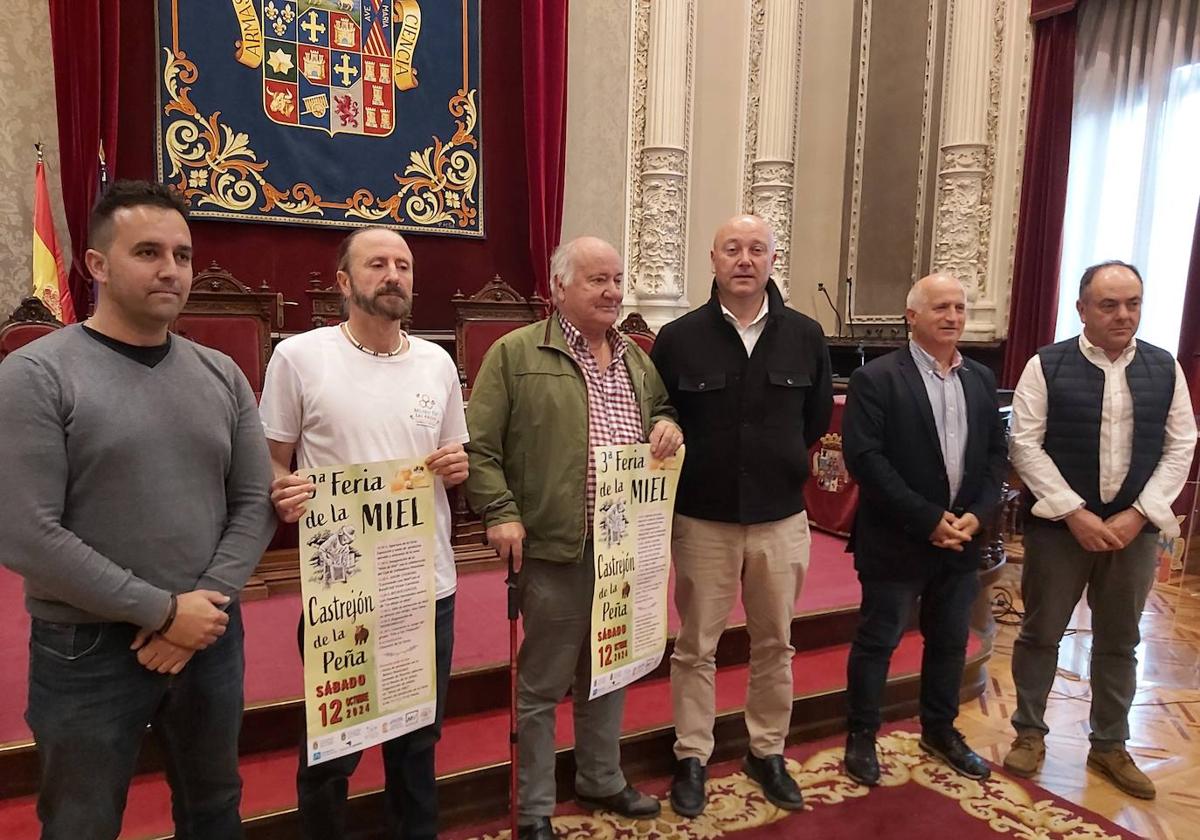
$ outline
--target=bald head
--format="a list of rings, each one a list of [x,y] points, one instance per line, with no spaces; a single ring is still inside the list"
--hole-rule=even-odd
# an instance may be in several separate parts
[[[964,285],[956,278],[947,274],[936,273],[919,279],[911,288],[906,303],[906,317],[911,327],[912,339],[935,358],[948,365],[953,357],[966,323],[966,295]]]
[[[753,215],[739,215],[729,219],[717,229],[710,254],[714,277],[722,304],[736,311],[742,304],[755,309],[761,300],[775,261],[775,238],[770,226],[763,218]]]
[[[411,311],[413,280],[413,256],[405,239],[394,230],[378,226],[369,226],[352,231],[339,246],[337,282],[348,303],[352,321],[357,320],[356,311],[368,317],[379,317],[389,321],[404,321]]]
[[[714,252],[720,249],[723,243],[732,237],[757,237],[766,242],[768,252],[773,255],[775,250],[775,238],[774,233],[769,224],[761,217],[751,214],[742,214],[731,217],[722,224],[715,233],[712,247]]]
[[[337,271],[349,271],[352,263],[352,250],[360,237],[365,237],[374,242],[383,242],[392,238],[398,240],[409,253],[411,258],[411,250],[403,236],[396,230],[377,225],[366,225],[353,230],[340,242],[337,254]]]
[[[961,292],[965,302],[965,290],[961,282],[954,276],[944,273],[934,273],[921,278],[911,287],[906,299],[906,309],[919,311],[927,307],[930,299],[939,292],[952,293],[956,291]]]

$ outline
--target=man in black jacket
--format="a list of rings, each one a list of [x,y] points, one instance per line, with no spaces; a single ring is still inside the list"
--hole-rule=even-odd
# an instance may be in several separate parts
[[[860,485],[860,499],[850,542],[862,588],[860,623],[848,662],[848,732],[845,760],[847,775],[864,785],[878,785],[880,772],[874,743],[891,654],[905,631],[914,600],[920,598],[920,626],[924,640],[920,694],[921,747],[969,778],[982,779],[990,773],[985,762],[969,748],[954,726],[967,644],[969,612],[979,590],[980,528],[996,507],[1006,466],[1006,439],[998,413],[994,376],[987,368],[962,357],[956,346],[965,325],[966,297],[960,281],[944,274],[921,278],[910,290],[905,310],[913,335],[909,344],[858,369],[851,378],[843,425],[843,443],[847,469]]]
[[[785,768],[782,752],[789,726],[793,697],[791,627],[794,603],[808,563],[809,531],[802,490],[808,474],[808,447],[827,430],[833,408],[830,361],[822,330],[815,321],[787,307],[769,274],[775,258],[773,233],[763,219],[739,215],[718,229],[710,256],[715,279],[710,302],[662,328],[651,354],[667,387],[688,444],[676,505],[672,546],[676,569],[676,603],[682,624],[676,640],[671,667],[677,766],[670,799],[676,813],[695,817],[705,808],[705,765],[713,749],[715,650],[740,584],[751,643],[750,679],[745,716],[751,744],[744,767],[774,805],[791,811],[804,806],[800,790]]]

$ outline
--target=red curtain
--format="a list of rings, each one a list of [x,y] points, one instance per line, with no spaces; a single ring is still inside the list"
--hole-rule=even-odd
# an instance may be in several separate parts
[[[549,299],[549,259],[561,235],[566,131],[566,86],[568,21],[567,0],[522,0],[522,22],[525,137],[529,199],[529,220],[530,254],[535,281],[534,290],[542,296]]]
[[[1074,10],[1077,4],[1077,0],[1030,0],[1030,21],[1038,21],[1070,11]]]
[[[57,108],[61,177],[65,214],[71,241],[72,260],[69,283],[79,318],[85,317],[92,297],[83,257],[86,250],[88,220],[99,186],[99,154],[102,140],[107,161],[115,161],[117,146],[119,20],[117,0],[49,0],[49,7]]]
[[[1072,10],[1036,22],[1034,51],[1023,176],[1011,298],[1008,337],[1005,349],[1002,381],[1005,387],[1013,387],[1026,363],[1037,348],[1053,340],[1057,314],[1059,273],[1068,176],[1075,63],[1076,12]]]
[[[1189,386],[1194,411],[1200,415],[1200,208],[1198,208],[1192,251],[1183,306],[1183,312],[1177,357],[1182,368]]]
[[[1177,357],[1188,385],[1194,412],[1200,416],[1200,207],[1198,207],[1192,250],[1182,311],[1183,312]],[[1196,488],[1195,482],[1200,475],[1200,447],[1193,458],[1188,482],[1173,506],[1175,513],[1190,516],[1195,498]],[[1189,532],[1189,523],[1185,521],[1182,526],[1182,533],[1186,536]]]

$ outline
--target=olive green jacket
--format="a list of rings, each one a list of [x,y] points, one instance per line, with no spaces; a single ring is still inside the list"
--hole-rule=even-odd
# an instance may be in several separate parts
[[[471,442],[466,445],[471,470],[465,488],[469,505],[482,516],[486,527],[515,521],[522,523],[527,534],[523,556],[567,564],[580,560],[586,536],[586,484],[589,452],[588,395],[584,375],[570,354],[557,315],[504,335],[488,351],[472,388],[466,413]],[[624,359],[640,409],[646,438],[656,423],[664,419],[676,421],[663,383],[648,356],[630,341]]]

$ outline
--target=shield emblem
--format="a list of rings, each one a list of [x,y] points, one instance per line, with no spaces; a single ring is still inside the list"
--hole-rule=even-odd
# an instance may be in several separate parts
[[[842,493],[849,484],[850,477],[843,458],[842,435],[835,433],[829,433],[820,438],[820,448],[812,454],[812,473],[818,487],[825,492]]]
[[[331,135],[342,133],[384,137],[393,133],[395,112],[395,80],[393,0],[258,0],[264,39],[263,84],[263,108],[270,120],[280,124],[322,130]]]

